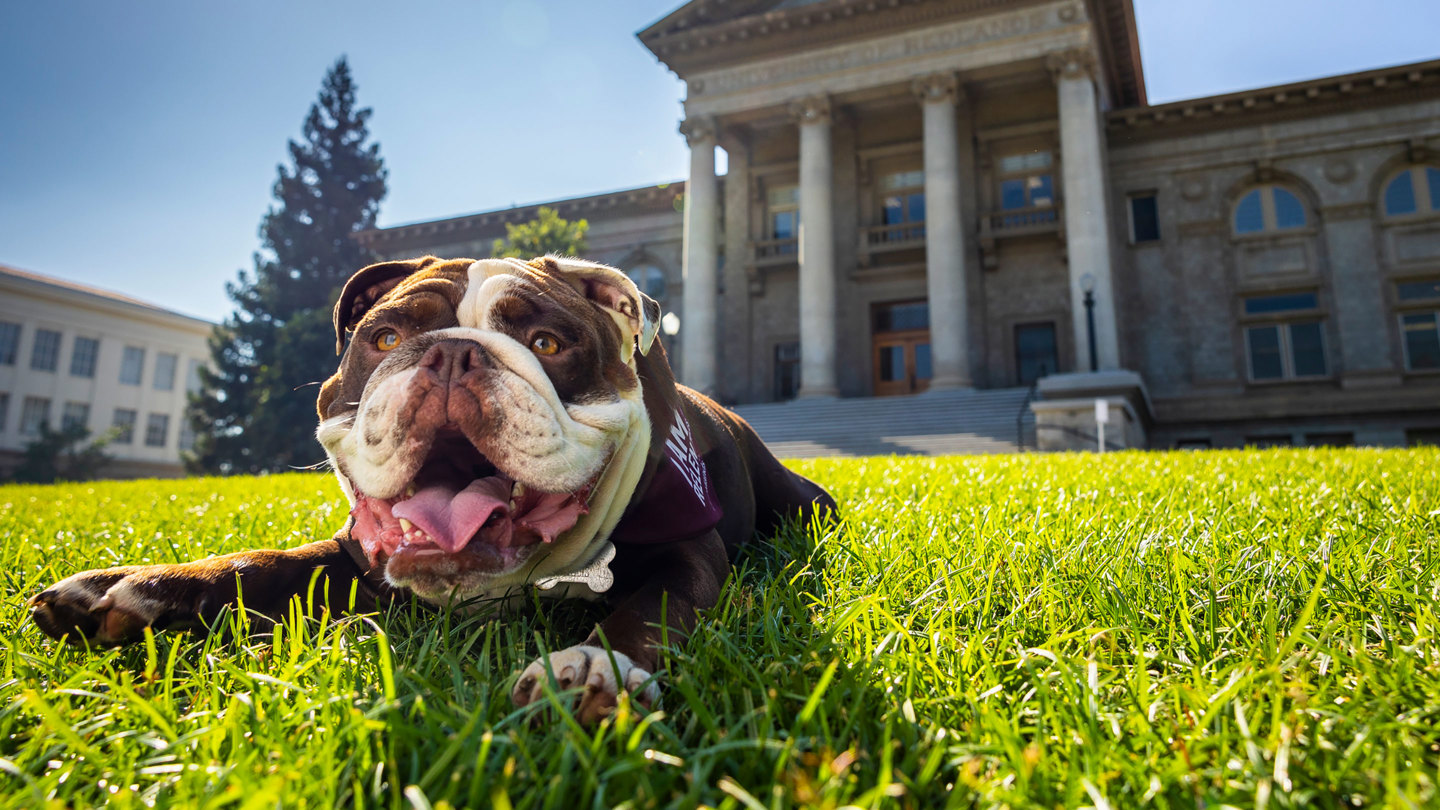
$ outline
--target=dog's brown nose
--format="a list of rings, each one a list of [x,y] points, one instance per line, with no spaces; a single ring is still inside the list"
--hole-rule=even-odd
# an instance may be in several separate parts
[[[452,339],[446,339],[438,342],[429,348],[422,357],[418,367],[434,372],[441,382],[458,381],[463,375],[478,369],[483,365],[484,358],[482,346],[472,341]]]

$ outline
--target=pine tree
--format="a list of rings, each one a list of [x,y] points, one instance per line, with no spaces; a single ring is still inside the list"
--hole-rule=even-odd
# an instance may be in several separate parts
[[[586,236],[589,221],[581,219],[572,222],[561,218],[554,209],[542,206],[538,209],[536,219],[520,224],[506,224],[507,238],[494,240],[491,253],[495,257],[512,257],[528,259],[547,254],[571,256],[581,256],[587,249]]]
[[[377,144],[367,144],[370,108],[356,109],[355,86],[344,56],[326,74],[319,95],[304,121],[302,142],[289,141],[290,166],[280,165],[273,193],[279,205],[270,207],[261,222],[262,250],[253,255],[253,272],[241,271],[226,291],[237,308],[211,337],[212,368],[201,371],[202,391],[192,398],[188,416],[196,433],[196,444],[186,464],[195,472],[252,473],[307,467],[325,459],[314,438],[316,386],[335,370],[329,310],[346,278],[375,258],[351,236],[374,225],[380,203],[387,191],[387,174]]]

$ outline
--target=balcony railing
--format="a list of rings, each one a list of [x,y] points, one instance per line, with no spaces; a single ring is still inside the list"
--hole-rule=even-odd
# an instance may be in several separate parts
[[[925,238],[925,221],[911,221],[864,228],[865,243],[870,249],[905,248],[923,245]]]
[[[997,236],[1018,235],[1029,233],[1041,233],[1053,231],[1059,226],[1059,207],[1052,205],[1002,210],[988,214],[982,224],[982,230]]]
[[[1063,242],[1065,238],[1063,217],[1060,204],[1001,210],[983,215],[980,222],[980,244],[983,266],[993,271],[998,265],[997,241],[1015,237],[1028,237],[1053,234]]]
[[[794,264],[798,259],[798,239],[794,237],[787,238],[758,240],[752,241],[754,261],[755,266],[767,266],[781,264]]]

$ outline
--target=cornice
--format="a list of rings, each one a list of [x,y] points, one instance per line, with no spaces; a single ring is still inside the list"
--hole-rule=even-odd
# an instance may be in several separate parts
[[[458,239],[483,237],[482,231],[506,224],[519,224],[534,219],[540,207],[552,208],[563,217],[580,217],[615,211],[659,212],[673,210],[676,199],[684,193],[685,181],[677,181],[672,183],[656,185],[591,196],[539,203],[460,216],[361,231],[353,236],[360,244],[374,248],[383,245],[451,233]]]
[[[1423,62],[1208,97],[1178,101],[1159,105],[1118,109],[1107,114],[1108,130],[1116,136],[1172,135],[1178,130],[1235,126],[1243,118],[1282,118],[1314,115],[1317,110],[1339,105],[1350,107],[1359,103],[1385,104],[1440,97],[1440,60]]]
[[[790,51],[885,33],[927,23],[943,18],[1038,4],[1043,0],[863,0],[826,0],[793,8],[769,10],[719,22],[698,25],[682,23],[680,27],[658,32],[653,27],[637,34],[643,44],[681,78],[696,70],[706,70]],[[717,3],[700,1],[690,5],[708,7]]]
[[[657,58],[683,80],[696,73],[827,45],[839,44],[933,24],[959,17],[976,16],[1044,4],[1048,0],[825,0],[793,8],[753,11],[715,22],[706,18],[707,12],[742,5],[734,0],[695,0],[636,35]],[[1109,75],[1118,103],[1128,105],[1145,104],[1145,94],[1131,0],[1075,0],[1076,18],[1085,7],[1105,44]]]
[[[123,294],[5,266],[0,266],[0,289],[7,298],[29,296],[44,298],[63,305],[80,307],[129,319],[141,319],[170,328],[207,336],[216,324],[212,322],[132,298]]]

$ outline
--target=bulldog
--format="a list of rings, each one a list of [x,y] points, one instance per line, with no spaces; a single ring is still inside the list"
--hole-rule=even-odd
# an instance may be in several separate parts
[[[340,367],[319,390],[317,437],[351,506],[347,523],[333,538],[291,549],[243,552],[183,564],[132,566],[82,572],[60,581],[31,600],[33,621],[51,637],[112,646],[143,638],[145,628],[206,627],[242,594],[245,607],[277,621],[295,597],[313,594],[314,609],[370,611],[409,594],[434,607],[529,595],[606,599],[613,610],[583,642],[533,661],[518,677],[511,698],[521,707],[539,699],[551,673],[560,690],[577,689],[579,719],[592,723],[612,711],[623,691],[647,707],[656,701],[657,646],[664,631],[684,639],[700,610],[714,606],[739,546],[791,519],[828,515],[836,504],[820,486],[782,467],[742,418],[675,381],[657,335],[660,307],[614,267],[549,256],[531,261],[422,259],[375,264],[358,272],[346,283],[333,313]]]

